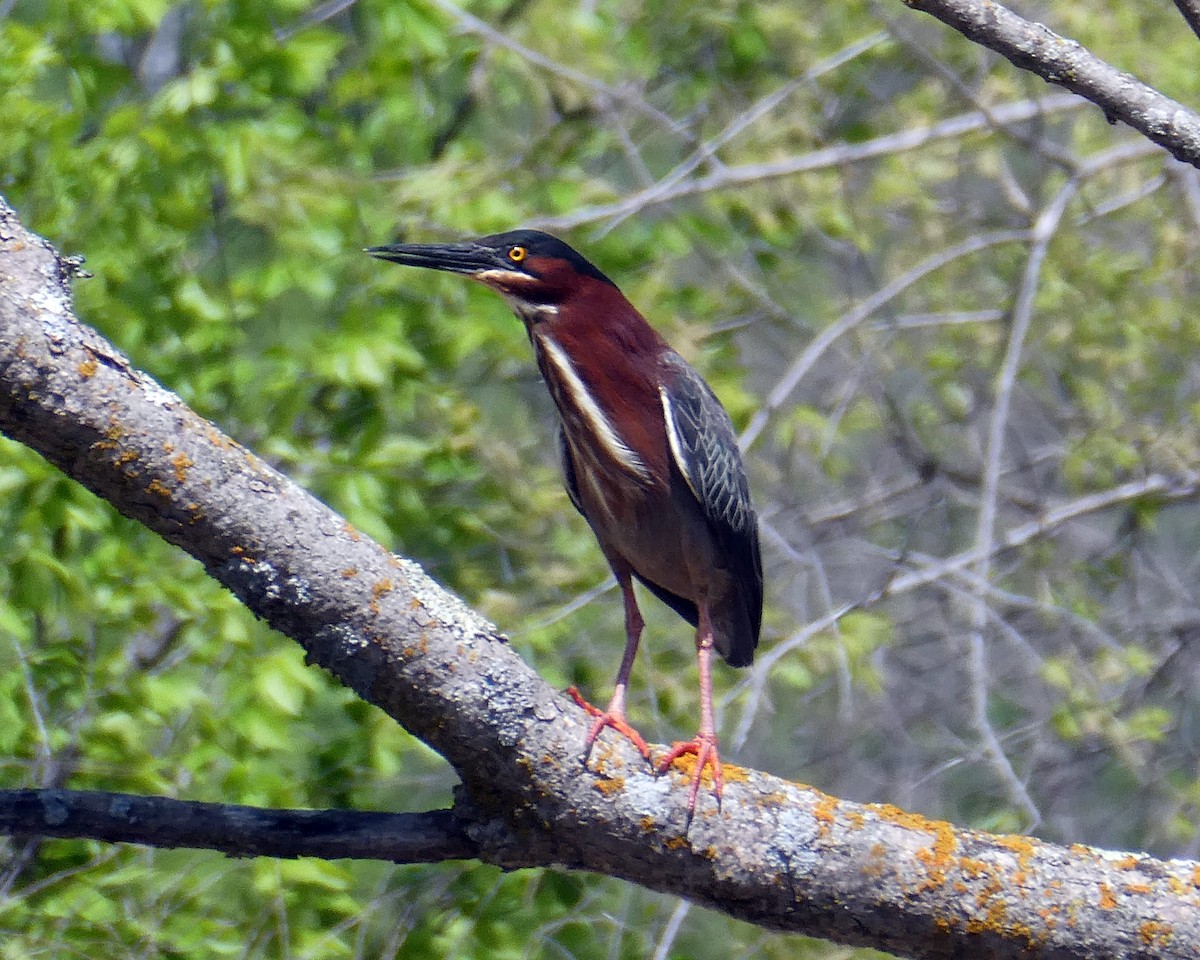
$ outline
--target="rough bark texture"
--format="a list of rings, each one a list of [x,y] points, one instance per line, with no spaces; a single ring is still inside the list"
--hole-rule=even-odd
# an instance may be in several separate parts
[[[578,761],[589,719],[523,663],[496,629],[428,578],[416,564],[395,557],[185,406],[72,316],[68,269],[48,244],[25,231],[0,199],[0,430],[30,446],[122,511],[194,555],[254,612],[304,646],[310,657],[444,755],[463,778],[455,816],[483,859],[506,866],[563,865],[626,878],[768,927],[925,957],[1194,957],[1200,940],[1200,865],[966,831],[885,805],[858,805],[757,772],[726,765],[724,805],[719,811],[704,790],[694,823],[685,831],[687,764],[660,778],[626,742],[603,737],[587,770]]]
[[[382,859],[405,863],[429,863],[478,857],[478,848],[463,833],[451,810],[422,813],[388,813],[330,810],[280,810],[104,792],[55,789],[0,791],[0,832],[53,837],[80,837],[169,848],[183,847],[214,850],[237,856],[250,856]]]
[[[907,6],[932,15],[976,42],[1000,53],[1017,66],[1064,87],[1097,104],[1111,122],[1123,121],[1172,153],[1177,159],[1200,167],[1200,115],[1093,55],[1077,42],[1058,35],[1044,25],[1026,20],[992,0],[903,0]]]

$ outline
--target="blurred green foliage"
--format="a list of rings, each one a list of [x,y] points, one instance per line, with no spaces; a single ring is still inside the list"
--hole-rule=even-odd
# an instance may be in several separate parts
[[[1042,85],[913,15],[875,3],[553,4],[540,0],[483,0],[469,12],[513,42],[500,45],[444,4],[362,0],[323,18],[296,0],[97,2],[17,0],[0,18],[0,188],[30,225],[67,253],[84,252],[95,278],[77,284],[78,311],[166,386],[384,543],[417,560],[500,624],[552,682],[606,695],[621,647],[620,604],[605,584],[602,557],[558,486],[550,410],[519,325],[495,297],[455,279],[397,270],[360,254],[372,242],[479,234],[560,217],[627,196],[662,178],[788,83],[792,91],[698,166],[702,175],[928,126],[948,116],[1044,93]],[[194,563],[68,481],[20,445],[0,440],[0,785],[97,788],[266,805],[416,810],[446,804],[453,778],[438,757],[303,660],[299,647],[263,629]],[[827,956],[846,953],[694,911],[675,933],[676,902],[607,879],[538,871],[253,860],[62,841],[0,843],[0,960],[38,956],[463,957]],[[817,332],[904,271],[967,237],[1024,228],[1066,180],[1055,150],[1083,156],[1112,147],[1116,134],[1094,111],[1074,110],[880,157],[693,195],[567,232],[707,375],[742,426]],[[841,339],[776,411],[750,457],[768,548],[767,650],[840,603],[867,595],[920,556],[948,556],[973,544],[991,387],[1008,340],[1005,320],[915,322],[921,315],[1010,308],[1028,248],[1016,241],[946,263]],[[1140,499],[1060,539],[1038,539],[998,573],[988,712],[1042,814],[1041,836],[1186,853],[1200,806],[1197,751],[1195,566],[1200,527],[1193,510]],[[1197,304],[1195,182],[1153,153],[1089,178],[1051,245],[1015,399],[1002,523],[1026,521],[1047,504],[1196,463]],[[719,675],[731,756],[863,800],[887,800],[997,830],[1028,826],[1010,792],[981,758],[962,693],[963,581],[859,612],[789,651],[769,674]],[[1192,39],[1170,11],[1104,1],[1055,24],[1180,98],[1199,95]],[[668,739],[695,723],[690,636],[679,620],[647,601],[648,642],[634,679],[633,718],[651,738]],[[798,83],[805,71],[863,41],[857,54]]]

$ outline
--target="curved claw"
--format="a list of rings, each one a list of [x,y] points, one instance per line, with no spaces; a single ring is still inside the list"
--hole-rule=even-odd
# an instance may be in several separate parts
[[[670,750],[660,762],[658,768],[658,773],[664,773],[679,757],[689,754],[695,755],[696,759],[693,769],[688,805],[687,819],[689,824],[693,817],[697,798],[705,766],[711,766],[712,774],[713,790],[719,809],[723,790],[723,774],[718,749],[716,735],[699,733],[690,741],[675,742]]]
[[[628,739],[648,762],[651,758],[651,753],[648,745],[638,732],[628,723],[623,712],[610,706],[609,710],[601,710],[586,700],[580,693],[576,687],[572,686],[565,691],[579,706],[592,716],[596,718],[585,739],[583,759],[585,765],[593,745],[604,728],[611,728]]]

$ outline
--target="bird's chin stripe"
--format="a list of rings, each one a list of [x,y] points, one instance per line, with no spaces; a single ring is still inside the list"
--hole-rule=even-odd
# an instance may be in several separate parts
[[[558,306],[547,304],[538,304],[510,294],[503,294],[504,298],[516,315],[528,325],[549,319],[558,314]]]
[[[529,277],[521,271],[501,269],[497,268],[480,271],[473,274],[473,278],[490,286],[495,286],[499,284],[514,286],[529,282]]]
[[[570,402],[579,416],[588,423],[592,433],[609,456],[627,471],[644,480],[649,479],[649,474],[641,459],[619,436],[603,410],[588,390],[565,351],[549,335],[539,334],[536,341],[558,377],[562,389],[553,391],[558,399],[559,395],[566,394],[561,398]]]

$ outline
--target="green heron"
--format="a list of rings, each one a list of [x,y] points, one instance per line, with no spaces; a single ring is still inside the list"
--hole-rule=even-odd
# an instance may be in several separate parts
[[[623,593],[627,644],[607,709],[594,708],[573,687],[568,691],[595,719],[584,744],[584,762],[601,732],[609,726],[629,739],[649,761],[650,749],[625,718],[626,689],[644,625],[632,585],[633,577],[696,628],[701,706],[700,728],[693,740],[675,743],[659,764],[660,773],[685,754],[695,754],[687,814],[691,818],[705,767],[709,765],[718,804],[724,788],[712,707],[711,660],[714,647],[732,667],[750,665],[760,633],[763,586],[757,522],[734,429],[727,413],[701,376],[655,331],[609,278],[563,241],[537,230],[516,230],[460,244],[387,244],[366,250],[378,259],[467,275],[499,293],[524,323],[543,377],[560,415],[559,445],[566,489],[572,502],[591,527]]]

